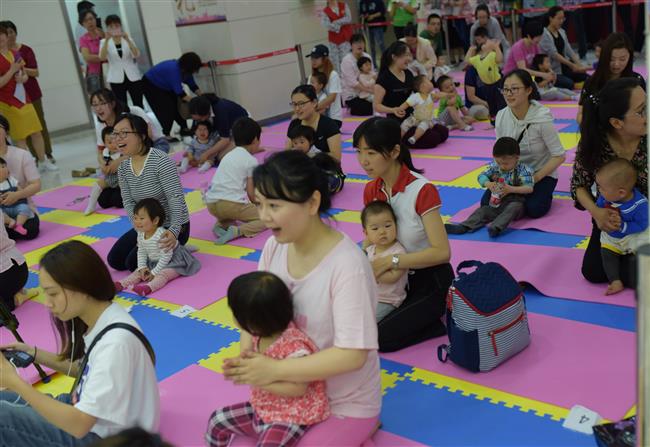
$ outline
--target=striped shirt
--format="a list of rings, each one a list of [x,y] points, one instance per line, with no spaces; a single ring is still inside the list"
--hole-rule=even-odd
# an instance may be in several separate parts
[[[147,198],[153,198],[159,201],[163,207],[166,215],[163,226],[169,229],[177,238],[181,230],[181,226],[189,222],[189,214],[179,176],[174,162],[162,151],[152,148],[146,157],[143,169],[139,175],[135,174],[132,167],[132,162],[130,158],[123,161],[118,170],[118,176],[124,207],[132,221],[135,204],[141,200]]]
[[[148,266],[148,260],[152,263],[156,262],[155,267],[151,269],[151,274],[155,276],[159,274],[169,263],[173,256],[174,250],[163,251],[159,246],[160,240],[166,230],[162,227],[158,227],[156,231],[151,237],[147,239],[144,232],[138,232],[137,239],[138,250],[137,255],[137,269],[139,270]]]

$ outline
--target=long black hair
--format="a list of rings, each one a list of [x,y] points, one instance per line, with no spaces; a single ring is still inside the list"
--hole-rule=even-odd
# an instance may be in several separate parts
[[[90,98],[90,104],[92,108],[93,100],[97,100],[105,102],[109,104],[113,103],[114,104],[113,108],[116,118],[115,124],[117,122],[117,118],[122,114],[130,112],[130,108],[124,103],[118,100],[114,92],[106,88],[101,88],[91,93]],[[97,117],[97,121],[107,124],[98,117]]]
[[[575,157],[587,170],[594,171],[600,167],[600,160],[605,147],[607,136],[614,129],[610,121],[611,117],[622,121],[630,109],[630,98],[634,89],[642,86],[637,78],[621,78],[608,81],[600,91],[583,99],[583,115],[580,127],[580,139]]]
[[[362,137],[368,147],[375,151],[381,153],[386,159],[398,144],[400,148],[400,153],[397,159],[400,163],[404,164],[412,171],[419,173],[425,172],[414,167],[411,157],[409,149],[402,144],[400,124],[397,120],[389,118],[377,117],[372,117],[363,122],[355,131],[353,135],[353,147],[358,148]]]
[[[606,40],[602,43],[598,65],[594,73],[589,77],[585,83],[585,91],[597,92],[601,90],[605,84],[610,78],[610,63],[613,50],[618,49],[626,49],[629,54],[629,60],[620,77],[633,77],[634,48],[631,40],[624,32],[611,33]]]
[[[149,152],[149,151],[153,145],[153,143],[148,134],[149,129],[147,123],[144,119],[139,116],[129,113],[123,113],[116,118],[114,128],[120,121],[124,120],[128,121],[130,125],[133,130],[137,134],[141,141],[143,146],[141,154],[145,154]]]
[[[398,57],[402,56],[410,51],[408,47],[405,42],[395,41],[384,51],[381,58],[380,67],[380,71],[383,72],[389,69],[393,59],[393,57]]]

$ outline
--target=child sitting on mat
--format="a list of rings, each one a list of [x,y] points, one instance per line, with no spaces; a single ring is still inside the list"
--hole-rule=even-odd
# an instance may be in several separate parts
[[[406,253],[404,248],[397,239],[397,229],[396,216],[390,204],[382,201],[372,201],[364,208],[361,214],[361,219],[363,230],[367,240],[370,244],[365,250],[371,263],[378,257],[395,256]],[[400,306],[406,297],[407,270],[401,269],[392,269],[375,278],[378,291],[378,303],[376,311],[377,323]]]
[[[309,79],[310,84],[314,87],[317,95],[318,104],[320,105],[328,96],[325,90],[328,82],[328,79],[325,73],[319,71],[312,74]],[[324,108],[326,109],[319,108],[319,112],[323,115],[329,117],[329,108]]]
[[[322,152],[313,145],[316,139],[316,132],[311,126],[299,125],[291,128],[288,132],[288,137],[291,141],[292,145],[292,149],[301,151],[311,157],[313,157]]]
[[[557,100],[561,101],[578,100],[578,95],[572,90],[563,88],[555,87],[553,82],[537,76],[535,79],[541,99],[550,101]],[[546,54],[536,54],[532,60],[531,67],[533,70],[547,73],[553,72],[549,56]]]
[[[600,238],[602,262],[609,284],[605,294],[609,295],[621,292],[625,288],[620,278],[620,270],[621,256],[635,254],[639,247],[650,240],[648,233],[648,200],[635,186],[637,179],[637,169],[627,160],[619,158],[606,164],[598,170],[595,178],[600,193],[595,204],[601,208],[609,208],[617,211],[620,218],[620,229],[608,233],[602,230]]]
[[[114,161],[119,160],[123,157],[119,152],[113,134],[113,128],[109,126],[102,128],[101,136],[104,146],[102,152],[100,164],[104,177],[99,179],[93,184],[84,214],[91,215],[96,209],[98,203],[103,208],[115,207],[119,208],[123,208],[121,196],[121,192],[118,181],[117,168],[119,164],[115,165]]]
[[[234,436],[245,436],[255,438],[257,446],[295,446],[311,426],[327,419],[330,413],[325,381],[307,382],[275,382],[265,386],[251,388],[250,401],[221,408],[211,415],[205,437],[207,444],[212,447],[227,447]],[[234,279],[228,289],[227,300],[237,325],[241,329],[240,342],[240,356],[244,357],[249,353],[257,353],[276,360],[308,356],[317,352],[319,348],[294,324],[294,310],[291,292],[282,280],[270,272],[257,271],[242,275]],[[224,361],[224,370],[231,366],[229,359]]]
[[[501,137],[495,143],[493,150],[494,161],[489,164],[487,169],[478,176],[478,183],[492,192],[492,197],[489,205],[482,206],[473,212],[468,219],[458,224],[449,223],[444,225],[448,234],[462,234],[476,231],[487,224],[489,237],[496,237],[504,231],[510,223],[520,218],[524,212],[525,195],[533,192],[534,183],[532,170],[526,165],[519,162],[520,150],[518,142],[510,137]]]
[[[30,208],[27,199],[17,199],[12,205],[4,205],[0,204],[0,213],[3,218],[3,223],[5,227],[12,229],[23,236],[27,235],[27,231],[23,225],[27,220],[34,217],[34,211]],[[0,201],[5,194],[22,190],[19,186],[16,178],[12,177],[5,159],[0,158]]]
[[[445,75],[438,77],[437,84],[440,91],[454,97],[450,100],[448,96],[441,97],[438,112],[438,121],[445,125],[450,129],[457,129],[467,131],[473,130],[471,124],[476,121],[470,114],[461,97],[457,92],[453,79]]]
[[[194,126],[194,137],[184,153],[179,169],[179,173],[186,173],[190,167],[198,167],[199,173],[204,173],[212,167],[212,161],[206,161],[199,166],[199,160],[202,155],[216,144],[220,137],[217,132],[213,132],[213,128],[210,121],[199,121]]]
[[[124,279],[114,282],[118,292],[132,286],[135,293],[141,296],[146,296],[162,287],[179,276],[190,276],[196,274],[201,268],[199,261],[190,253],[186,247],[177,242],[174,250],[164,251],[159,248],[160,239],[167,231],[162,225],[165,220],[165,212],[163,207],[156,199],[147,198],[138,202],[134,208],[134,227],[137,233],[137,269]]]
[[[357,66],[360,72],[358,79],[358,82],[362,85],[367,88],[374,88],[376,81],[377,77],[377,73],[373,69],[372,62],[370,58],[363,56],[357,60]],[[363,99],[372,103],[374,100],[374,94],[370,93],[366,91],[361,91],[358,96]]]
[[[426,131],[434,126],[434,107],[433,84],[425,75],[419,75],[414,78],[413,83],[413,92],[404,103],[399,106],[402,111],[406,111],[409,107],[413,107],[414,112],[401,123],[402,137],[412,128],[416,127],[415,133],[408,140],[409,144],[414,144]]]
[[[241,117],[233,124],[231,132],[236,147],[227,153],[221,161],[213,177],[209,188],[205,195],[205,200],[208,210],[218,221],[213,230],[217,239],[215,243],[221,245],[241,236],[252,237],[264,230],[266,226],[260,219],[258,211],[253,202],[255,197],[252,179],[252,172],[258,165],[258,161],[252,154],[258,151],[260,143],[261,129],[258,123],[249,117]]]

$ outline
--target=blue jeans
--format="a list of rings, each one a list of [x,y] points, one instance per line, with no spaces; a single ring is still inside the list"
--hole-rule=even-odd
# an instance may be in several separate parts
[[[527,217],[534,218],[540,218],[547,214],[550,210],[553,198],[553,193],[557,184],[558,180],[550,176],[546,176],[534,185],[534,188],[532,193],[525,196],[525,212]],[[488,206],[491,193],[487,189],[481,200],[481,206]]]
[[[70,447],[87,446],[102,438],[91,432],[80,440],[50,423],[21,399],[13,405],[19,395],[8,391],[1,391],[0,396],[0,447]],[[55,399],[68,404],[72,402],[69,394],[62,394]]]
[[[376,51],[377,47],[380,51],[380,59],[385,49],[384,36],[385,28],[382,26],[372,26],[368,28],[369,34],[369,39],[370,53],[375,67],[378,66],[377,62]]]

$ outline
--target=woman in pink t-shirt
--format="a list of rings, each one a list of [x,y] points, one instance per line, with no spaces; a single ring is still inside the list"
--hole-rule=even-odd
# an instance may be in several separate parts
[[[79,18],[79,23],[88,31],[79,40],[79,49],[86,64],[85,78],[87,95],[90,95],[103,86],[102,71],[102,61],[99,56],[100,50],[100,43],[104,36],[104,32],[97,25],[97,16],[95,12],[91,10],[85,10],[80,13]]]
[[[533,77],[540,77],[550,82],[554,82],[556,77],[554,73],[543,72],[532,69],[532,61],[535,56],[540,53],[539,44],[543,34],[543,25],[537,21],[527,21],[523,28],[523,37],[512,46],[509,53],[502,72],[506,75],[517,69],[523,69],[530,73]]]
[[[381,386],[375,316],[376,288],[371,267],[364,254],[352,240],[323,222],[320,216],[331,207],[327,178],[308,156],[298,151],[284,151],[272,156],[254,171],[253,176],[261,219],[273,234],[264,246],[258,269],[269,271],[281,278],[292,291],[296,325],[318,346],[319,352],[302,358],[274,360],[257,353],[250,353],[251,339],[242,336],[241,356],[224,362],[224,376],[233,382],[258,387],[277,382],[305,383],[325,379],[332,417],[312,427],[301,441],[300,445],[339,446],[359,446],[376,431],[381,405]]]

